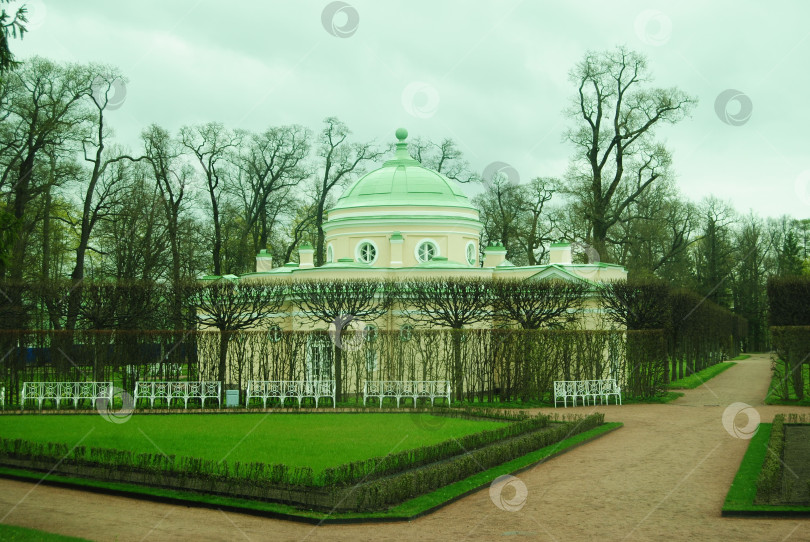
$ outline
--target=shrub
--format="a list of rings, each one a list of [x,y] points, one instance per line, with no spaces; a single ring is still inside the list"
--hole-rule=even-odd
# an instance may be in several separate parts
[[[766,456],[757,483],[756,503],[765,504],[777,504],[782,500],[783,458],[785,439],[784,423],[785,419],[784,415],[780,414],[774,417]]]

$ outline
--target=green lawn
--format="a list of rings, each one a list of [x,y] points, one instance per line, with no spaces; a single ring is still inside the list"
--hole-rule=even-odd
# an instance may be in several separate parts
[[[671,389],[692,389],[696,388],[712,378],[735,365],[735,362],[722,362],[697,372],[682,379],[673,381],[667,386]]]
[[[15,542],[19,541],[34,542],[80,542],[84,540],[82,539],[54,534],[38,530],[31,529],[3,524],[0,524],[0,540],[7,542]]]
[[[260,462],[292,466],[310,466],[316,474],[325,468],[431,444],[506,425],[506,422],[440,417],[423,414],[320,414],[210,414],[134,415],[125,423],[117,424],[107,421],[99,415],[0,415],[0,437],[12,439],[18,438],[38,442],[60,442],[74,445],[129,450],[141,453],[158,453],[232,462]]]
[[[411,499],[387,511],[364,513],[327,513],[311,510],[299,509],[286,504],[235,498],[224,496],[88,479],[49,474],[45,478],[45,483],[56,483],[78,488],[96,488],[116,494],[124,494],[128,496],[163,499],[187,505],[194,504],[211,508],[241,512],[248,512],[320,524],[352,522],[366,520],[410,521],[435,510],[473,491],[487,487],[496,477],[506,474],[517,474],[523,470],[622,427],[621,423],[611,422],[571,437],[437,490]],[[0,467],[0,476],[10,476],[16,479],[41,481],[43,477],[41,473],[23,470]]]

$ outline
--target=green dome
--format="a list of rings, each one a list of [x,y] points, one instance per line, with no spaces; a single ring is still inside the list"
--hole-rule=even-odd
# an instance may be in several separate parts
[[[332,210],[361,207],[388,206],[430,206],[474,208],[458,183],[435,171],[422,167],[421,163],[410,156],[406,144],[407,131],[401,128],[396,131],[396,137],[400,140],[397,144],[394,158],[385,162],[381,168],[370,172],[359,179],[343,193]]]

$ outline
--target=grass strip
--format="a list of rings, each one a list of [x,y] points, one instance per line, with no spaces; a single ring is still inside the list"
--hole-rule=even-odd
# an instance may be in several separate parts
[[[487,485],[498,476],[519,472],[619,428],[624,424],[611,422],[533,452],[430,493],[414,498],[384,512],[331,514],[315,511],[297,509],[289,505],[180,491],[56,475],[50,475],[19,469],[0,467],[0,476],[24,481],[41,480],[45,484],[150,500],[175,504],[208,507],[316,524],[337,523],[358,523],[380,521],[408,521],[432,512]]]
[[[28,528],[4,524],[0,524],[0,540],[7,542],[20,542],[24,541],[29,542],[86,542],[86,539],[71,537]]]
[[[672,382],[667,386],[671,389],[693,389],[698,387],[707,381],[735,365],[737,364],[733,362],[722,362],[704,369],[681,379]]]
[[[796,516],[810,516],[810,506],[776,505],[758,505],[753,503],[757,492],[757,481],[767,454],[769,438],[771,434],[772,424],[761,423],[756,433],[751,439],[738,471],[726,497],[722,511],[722,517],[742,517],[747,516],[754,517],[771,516],[775,517]]]

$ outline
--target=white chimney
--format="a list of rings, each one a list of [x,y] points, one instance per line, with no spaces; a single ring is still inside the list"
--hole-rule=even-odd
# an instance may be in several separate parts
[[[314,249],[310,243],[305,241],[299,248],[299,268],[310,268],[314,267]]]
[[[568,265],[572,264],[572,252],[570,243],[564,242],[551,243],[549,262],[551,264],[557,264]]]
[[[272,257],[267,249],[261,249],[256,256],[256,272],[264,272],[271,271],[272,267]]]

